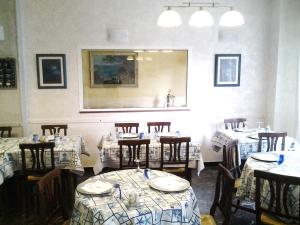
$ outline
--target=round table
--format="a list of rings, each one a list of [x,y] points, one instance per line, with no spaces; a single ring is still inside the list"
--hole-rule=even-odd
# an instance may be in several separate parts
[[[240,178],[241,184],[237,191],[237,197],[250,201],[255,201],[255,188],[256,190],[255,182],[256,180],[254,176],[254,170],[259,170],[271,172],[289,176],[295,176],[300,177],[300,151],[281,151],[273,153],[271,152],[268,154],[278,154],[278,159],[280,154],[284,154],[284,162],[280,165],[276,162],[266,162],[255,159],[250,156],[247,160],[245,164]],[[299,187],[294,188],[289,193],[291,201],[289,201],[291,211],[293,215],[298,215],[299,207],[295,207],[295,205],[299,205]],[[270,193],[268,188],[264,188],[262,193],[263,199],[269,199],[269,193]],[[269,153],[254,153],[257,154],[263,154],[265,155]],[[262,204],[266,204],[264,201]]]
[[[191,224],[195,225],[200,224],[200,215],[196,197],[191,186],[184,191],[176,192],[164,192],[153,189],[148,184],[149,180],[145,179],[142,172],[138,172],[134,169],[126,170],[115,171],[92,177],[88,181],[100,179],[108,180],[119,184],[121,188],[122,198],[119,198],[119,193],[115,194],[99,195],[92,195],[82,194],[76,190],[75,202],[71,220],[71,225],[83,224],[87,225],[92,224],[106,225],[123,224],[152,225],[150,224],[164,225]],[[128,194],[136,193],[139,197],[142,203],[138,206],[128,207]],[[176,176],[168,173],[156,170],[151,170],[151,179],[164,176]]]

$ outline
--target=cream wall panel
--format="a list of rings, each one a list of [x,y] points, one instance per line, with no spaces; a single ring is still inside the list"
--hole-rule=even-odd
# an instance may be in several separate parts
[[[270,0],[253,0],[229,1],[244,14],[246,22],[245,27],[235,30],[236,36],[219,40],[220,28],[216,25],[208,29],[200,29],[192,28],[187,25],[188,18],[192,13],[194,9],[179,9],[183,19],[183,25],[178,28],[165,29],[157,27],[156,22],[157,18],[163,9],[162,5],[181,3],[181,1],[159,0],[155,1],[137,0],[108,1],[100,0],[90,0],[86,1],[78,0],[24,0],[22,10],[24,17],[23,35],[24,39],[24,68],[28,76],[26,80],[28,89],[28,114],[30,125],[30,133],[39,132],[41,123],[46,122],[70,121],[70,133],[82,134],[93,157],[83,159],[86,165],[92,165],[98,152],[96,147],[100,137],[113,129],[113,122],[121,121],[171,120],[175,130],[189,131],[193,139],[201,142],[205,160],[210,161],[220,160],[220,156],[211,151],[209,142],[211,135],[217,127],[220,127],[225,117],[240,116],[247,116],[251,125],[266,118],[266,88],[270,74],[269,67],[266,63],[270,47],[269,41],[270,33]],[[185,112],[121,113],[103,113],[79,114],[79,71],[78,66],[80,59],[78,52],[83,46],[105,46],[109,48],[161,48],[188,49],[190,54],[188,73],[188,105],[191,111]],[[66,60],[68,89],[38,90],[37,83],[35,57],[36,53],[66,53]],[[229,88],[213,87],[214,67],[214,57],[216,53],[242,53],[241,86]],[[120,28],[128,31],[128,41],[124,43],[110,42],[105,39],[109,28]],[[211,11],[216,22],[225,9],[212,9]]]

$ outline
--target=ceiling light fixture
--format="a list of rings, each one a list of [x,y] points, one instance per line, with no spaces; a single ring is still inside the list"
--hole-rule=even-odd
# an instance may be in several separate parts
[[[173,9],[176,8],[185,8],[196,7],[200,9],[192,15],[189,20],[189,25],[193,27],[206,27],[214,25],[214,20],[211,14],[207,11],[202,8],[229,8],[230,10],[224,13],[221,17],[219,24],[220,26],[231,27],[243,25],[245,22],[243,15],[239,11],[233,10],[232,6],[221,5],[218,3],[213,2],[211,3],[199,3],[183,2],[182,5],[166,6],[166,10],[162,12],[157,21],[157,25],[161,27],[173,27],[180,26],[182,22],[180,16],[178,12]]]

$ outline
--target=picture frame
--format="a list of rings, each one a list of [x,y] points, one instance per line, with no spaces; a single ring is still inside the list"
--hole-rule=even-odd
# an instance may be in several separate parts
[[[66,71],[66,59],[65,54],[36,54],[37,73],[38,87],[40,89],[62,89],[67,88]]]
[[[240,80],[241,60],[241,54],[216,54],[215,57],[215,67],[214,86],[217,87],[236,86],[240,86]]]
[[[90,62],[91,84],[91,88],[110,88],[123,87],[138,88],[138,74],[137,53],[133,53],[124,51],[113,51],[109,52],[105,51],[90,51]]]

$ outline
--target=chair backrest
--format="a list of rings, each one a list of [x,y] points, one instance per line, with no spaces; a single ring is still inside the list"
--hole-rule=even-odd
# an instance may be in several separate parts
[[[33,173],[44,174],[51,170],[55,168],[54,151],[55,142],[46,142],[44,143],[25,143],[19,144],[19,147],[21,151],[22,163],[22,171],[24,175],[28,175],[29,173]],[[27,167],[26,162],[26,153],[30,154],[32,163],[31,168]],[[50,152],[50,156],[51,164],[49,165],[46,164],[47,159],[46,158],[46,152]]]
[[[7,132],[7,136],[6,134],[7,137],[11,137],[11,135],[12,127],[8,126],[4,126],[6,127],[0,127],[0,137],[3,137],[1,138],[5,137],[5,133]]]
[[[184,164],[184,169],[185,167],[184,174],[185,172],[184,177],[189,180],[188,168],[189,158],[189,146],[191,141],[191,137],[161,137],[160,140],[161,146],[161,150],[160,169],[162,170],[167,167],[171,165],[180,165]],[[183,160],[181,156],[182,150],[184,150],[185,156]],[[168,159],[165,159],[165,156],[168,156]]]
[[[171,122],[147,122],[148,129],[148,133],[151,133],[151,127],[155,128],[154,129],[154,132],[163,132],[165,126],[166,127],[167,127],[169,133],[170,131]]]
[[[122,128],[122,132],[125,133],[130,133],[132,132],[132,128],[135,128],[135,133],[139,133],[138,132],[139,123],[115,123],[115,127],[118,128]]]
[[[239,156],[238,145],[238,141],[235,140],[223,146],[223,164],[231,173],[234,177],[235,178],[239,178],[241,174],[241,172],[239,164]]]
[[[147,169],[149,166],[149,149],[150,139],[124,139],[118,141],[120,154],[120,161],[119,168],[121,169],[128,168],[132,168],[137,166],[136,159],[139,159],[141,163],[140,162],[140,166],[145,166]],[[125,164],[124,162],[124,152],[128,150],[128,160]],[[145,151],[146,158],[143,162],[141,156],[141,151]]]
[[[49,172],[39,180],[37,184],[38,188],[39,199],[39,218],[40,224],[48,224],[49,221],[57,216],[59,212],[63,217],[65,219],[67,218],[67,214],[63,203],[62,189],[61,176],[61,170],[57,169],[55,169]]]
[[[300,178],[298,177],[287,176],[268,172],[264,171],[256,170],[254,172],[254,176],[256,179],[255,206],[256,204],[256,219],[258,224],[261,224],[261,215],[263,211],[271,215],[283,217],[297,221],[297,224],[300,224],[300,207],[299,203],[300,199]],[[288,202],[295,197],[288,197],[288,195],[292,195],[292,191],[295,195],[295,192],[297,197],[298,198],[294,199],[295,203]],[[299,215],[294,215],[291,212],[291,208],[298,207],[297,211]],[[267,192],[269,197],[267,199],[265,193]],[[265,185],[267,181],[268,185]]]
[[[240,124],[242,124],[242,127],[245,127],[245,123],[247,119],[245,118],[231,118],[229,119],[224,119],[225,129],[229,129],[229,124],[231,128],[232,129],[239,128]]]
[[[48,130],[51,136],[52,135],[59,134],[61,129],[62,130],[64,131],[64,136],[68,135],[67,134],[68,125],[64,124],[60,124],[62,125],[41,125],[41,127],[43,135],[46,135],[46,130]]]
[[[214,216],[217,207],[220,209],[224,217],[224,220],[223,225],[227,225],[230,223],[231,217],[231,213],[233,194],[235,179],[232,175],[230,171],[221,164],[219,164],[218,167],[218,173],[217,177],[215,193],[214,200],[212,206],[210,210],[210,214]]]
[[[278,139],[281,138],[282,138],[281,145],[281,151],[284,151],[285,147],[285,137],[287,136],[287,132],[282,132],[284,133],[258,133],[259,140],[258,147],[258,152],[261,152],[262,148],[262,142],[265,141],[267,142],[267,152],[276,151],[277,147]]]

